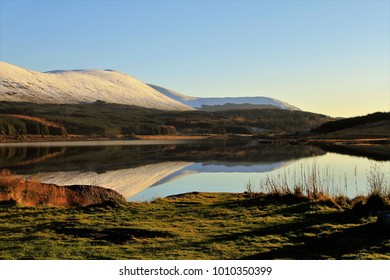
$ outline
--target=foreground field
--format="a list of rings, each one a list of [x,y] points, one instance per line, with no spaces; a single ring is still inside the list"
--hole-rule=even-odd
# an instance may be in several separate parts
[[[251,198],[248,194],[208,193],[194,193],[172,198],[159,199],[150,203],[108,203],[104,205],[80,208],[32,207],[4,206],[0,208],[0,259],[7,259],[335,259],[390,259],[390,231],[379,228],[376,223],[376,216],[354,211],[348,207],[344,208],[330,202],[312,202],[307,199],[289,195],[258,196]]]

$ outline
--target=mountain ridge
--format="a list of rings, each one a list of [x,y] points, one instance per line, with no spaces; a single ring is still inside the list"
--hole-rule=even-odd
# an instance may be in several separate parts
[[[129,75],[118,71],[109,69],[101,70],[86,69],[64,70],[55,70],[43,72],[34,71],[0,61],[0,101],[41,103],[46,104],[73,104],[92,103],[98,101],[103,101],[107,103],[112,103],[137,106],[145,108],[162,110],[179,111],[201,110],[216,111],[235,109],[241,109],[256,108],[260,109],[269,108],[274,108],[290,110],[301,110],[296,107],[277,99],[263,96],[248,97],[213,97],[205,98],[188,96],[160,86],[145,83],[136,79]]]
[[[249,97],[251,96],[237,97],[209,97],[205,98],[199,97],[188,96],[166,88],[152,84],[148,84],[148,85],[167,96],[175,100],[192,107],[198,109],[203,109],[210,110],[210,107],[214,107],[215,111],[230,109],[225,105],[231,104],[236,105],[252,105],[271,106],[275,108],[282,109],[300,111],[300,109],[287,103],[274,98],[261,96],[257,96]]]
[[[164,110],[176,110],[180,111],[193,110],[193,108],[169,98],[142,82],[126,74],[115,71],[99,70],[59,70],[44,72],[39,72],[33,71],[9,64],[4,62],[0,62],[0,101],[27,102],[50,104],[65,104],[92,103],[99,100],[104,102],[139,106],[140,107]]]

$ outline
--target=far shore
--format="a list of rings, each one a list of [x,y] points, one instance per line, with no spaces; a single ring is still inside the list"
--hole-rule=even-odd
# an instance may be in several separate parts
[[[243,134],[207,134],[203,135],[134,135],[130,136],[124,135],[119,135],[115,137],[110,137],[91,135],[80,135],[52,136],[28,135],[21,137],[6,137],[0,138],[0,144],[11,143],[35,143],[58,142],[69,142],[116,141],[141,140],[202,140],[206,139],[223,140],[237,139],[246,140],[257,140],[261,143],[300,144],[324,144],[337,145],[341,144],[350,145],[364,145],[379,144],[386,145],[390,144],[390,137],[376,136],[367,136],[347,137],[328,137],[325,135],[283,135],[265,135]]]
[[[95,136],[79,135],[57,136],[47,136],[30,135],[23,137],[19,138],[13,137],[7,137],[0,139],[0,143],[13,143],[44,142],[62,142],[81,141],[85,142],[98,141],[112,141],[135,140],[195,140],[215,138],[220,138],[214,135],[199,136],[185,135],[137,135],[129,137],[123,136],[113,137]]]

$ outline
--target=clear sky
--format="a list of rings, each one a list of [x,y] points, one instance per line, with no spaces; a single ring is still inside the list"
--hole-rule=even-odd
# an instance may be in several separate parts
[[[376,111],[390,111],[390,0],[328,0],[222,1],[190,1],[70,0],[66,1],[32,0],[0,0],[0,60],[26,68],[39,71],[74,69],[112,69],[124,72],[145,82],[163,86],[187,95],[204,97],[241,96],[269,96],[285,101],[304,110],[342,117],[362,115]]]

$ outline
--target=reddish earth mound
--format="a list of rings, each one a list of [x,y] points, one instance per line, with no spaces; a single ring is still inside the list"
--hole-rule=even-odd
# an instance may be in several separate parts
[[[81,185],[65,186],[60,186],[52,184],[44,184],[35,180],[27,181],[20,177],[12,175],[0,176],[0,202],[7,203],[15,203],[22,206],[29,206],[44,205],[68,207],[73,207],[84,206],[103,203],[109,201],[125,202],[125,198],[113,190],[95,186],[85,186]]]

